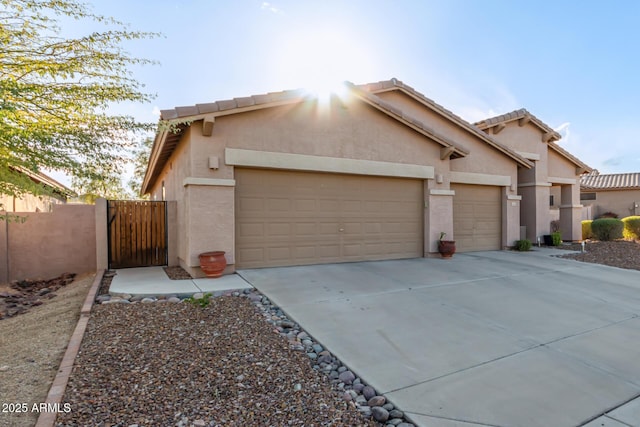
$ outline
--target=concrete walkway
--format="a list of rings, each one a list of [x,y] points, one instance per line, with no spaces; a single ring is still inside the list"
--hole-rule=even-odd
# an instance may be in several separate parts
[[[640,272],[572,261],[550,256],[567,252],[536,248],[533,253],[489,252],[455,255],[453,259],[419,259],[247,270],[238,273],[269,298],[360,376],[385,395],[419,425],[432,427],[511,426],[640,426],[640,381]]]
[[[134,296],[170,295],[185,296],[190,296],[195,293],[204,292],[212,293],[235,289],[252,288],[250,284],[236,274],[226,275],[216,279],[209,278],[185,280],[172,280],[167,276],[162,267],[146,267],[142,268],[116,269],[117,274],[113,278],[110,288],[110,294],[115,295],[128,294]]]

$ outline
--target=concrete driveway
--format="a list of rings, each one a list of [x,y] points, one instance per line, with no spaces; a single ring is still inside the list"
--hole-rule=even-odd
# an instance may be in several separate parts
[[[576,262],[549,256],[561,252],[536,248],[535,253],[487,252],[455,255],[453,259],[418,259],[249,270],[239,271],[240,275],[270,298],[348,366],[406,413],[419,425],[440,427],[505,426],[640,426],[640,384],[640,272]]]

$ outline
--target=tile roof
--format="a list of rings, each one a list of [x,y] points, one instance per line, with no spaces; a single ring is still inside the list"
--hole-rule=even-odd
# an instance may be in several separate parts
[[[640,172],[635,173],[605,174],[592,174],[584,175],[581,179],[581,185],[582,189],[597,190],[638,189],[640,189]]]
[[[50,188],[55,192],[67,196],[76,196],[76,193],[72,190],[49,176],[41,172],[33,172],[25,168],[21,167],[16,167],[15,170],[26,175],[31,178],[34,182],[40,183]]]
[[[309,92],[302,89],[296,89],[249,96],[217,101],[212,103],[198,104],[191,106],[183,106],[165,110],[161,110],[161,120],[172,120],[208,114],[240,109],[243,108],[285,102],[298,102],[303,100],[312,96]]]
[[[213,114],[215,116],[240,113],[252,110],[296,103],[315,98],[315,95],[303,89],[297,89],[218,101],[211,103],[179,107],[161,111],[161,121],[170,122],[180,122],[177,128],[183,128],[190,125],[190,121],[201,120],[207,115]],[[349,82],[343,83],[354,95],[393,118],[411,127],[445,147],[454,147],[453,157],[462,157],[468,154],[468,151],[434,130],[423,122],[407,114],[396,106],[361,88]],[[151,151],[150,160],[142,186],[142,192],[148,192],[152,184],[158,177],[162,168],[172,154],[180,139],[180,135],[166,130],[158,132]]]
[[[532,123],[539,127],[543,131],[552,135],[552,139],[557,140],[561,139],[561,135],[537,117],[522,107],[521,109],[487,119],[474,123],[478,127],[483,130],[501,123],[506,123],[523,118],[528,117]]]
[[[531,163],[520,155],[510,148],[492,138],[492,137],[480,129],[434,101],[412,87],[395,78],[389,80],[359,85],[363,90],[373,93],[379,93],[394,90],[400,90],[415,98],[420,102],[468,131],[514,159],[527,168],[531,167]]]
[[[523,108],[508,113],[483,120],[475,123],[474,125],[483,130],[501,123],[506,123],[524,118],[529,118],[531,122],[544,132],[550,134],[551,138],[548,142],[549,147],[588,173],[593,169],[587,165],[558,144],[556,143],[562,138],[560,134],[527,110]]]

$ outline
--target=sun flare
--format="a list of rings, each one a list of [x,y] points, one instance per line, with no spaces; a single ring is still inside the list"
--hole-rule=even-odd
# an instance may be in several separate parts
[[[279,71],[281,76],[314,94],[322,101],[328,101],[331,94],[342,95],[346,92],[345,81],[350,81],[356,83],[364,83],[373,70],[371,59],[366,53],[364,49],[358,46],[354,39],[345,33],[341,33],[333,29],[326,29],[306,33],[299,37],[287,41],[283,47],[279,60]]]

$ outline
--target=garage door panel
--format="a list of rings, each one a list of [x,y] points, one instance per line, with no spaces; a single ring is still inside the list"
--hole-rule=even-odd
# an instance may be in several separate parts
[[[240,225],[237,230],[238,235],[244,237],[250,236],[254,236],[259,237],[264,235],[264,225],[261,221],[260,223],[245,223]]]
[[[252,212],[257,212],[259,213],[264,212],[264,204],[262,198],[258,198],[242,197],[239,203],[239,208],[242,209],[246,216]]]
[[[453,206],[454,216],[454,237],[456,241],[456,247],[459,252],[487,250],[501,250],[502,214],[500,191],[500,187],[475,185],[452,184],[451,188],[455,191]]]
[[[408,258],[422,256],[422,220],[423,204],[422,181],[417,180],[284,171],[243,169],[236,168],[236,264],[238,268],[247,268],[286,265],[298,265],[376,259]]]

